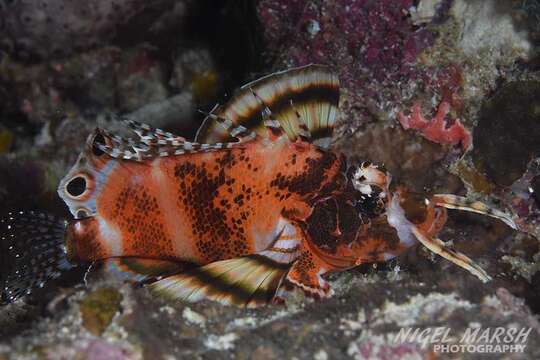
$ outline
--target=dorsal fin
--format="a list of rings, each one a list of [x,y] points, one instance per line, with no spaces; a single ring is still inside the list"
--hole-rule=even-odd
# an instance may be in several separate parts
[[[260,137],[267,138],[269,134],[266,128],[270,122],[267,120],[277,120],[291,141],[298,139],[307,140],[326,147],[332,134],[336,119],[339,99],[339,80],[336,74],[327,66],[313,64],[272,74],[242,86],[226,105],[218,107],[215,111],[215,117],[227,119],[235,126],[242,126],[249,130],[255,131]],[[197,133],[196,141],[211,143],[223,142],[230,138],[227,131],[209,115],[205,120]]]
[[[251,137],[247,131],[242,141],[230,142],[221,142],[212,144],[196,142],[189,142],[184,138],[166,131],[143,124],[127,119],[123,120],[129,128],[139,137],[135,140],[130,138],[123,138],[102,129],[96,129],[95,134],[99,134],[104,140],[95,144],[91,139],[91,145],[86,146],[96,147],[101,151],[116,159],[141,161],[150,160],[159,157],[175,156],[187,153],[192,153],[213,151],[241,146],[247,141],[251,140],[257,135],[253,132]],[[237,127],[232,130],[235,130],[243,127]]]
[[[165,143],[168,142],[184,142],[187,140],[184,138],[176,135],[169,132],[166,132],[158,128],[154,128],[147,124],[143,124],[129,119],[124,119],[124,121],[129,128],[139,136],[140,141],[150,146],[159,143],[160,141]]]

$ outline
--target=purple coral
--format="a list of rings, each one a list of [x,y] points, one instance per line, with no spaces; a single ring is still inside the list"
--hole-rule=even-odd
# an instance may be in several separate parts
[[[362,73],[367,71],[379,81],[392,80],[414,76],[411,68],[419,53],[434,42],[433,34],[424,29],[415,29],[408,18],[408,11],[413,4],[412,0],[400,0],[396,1],[386,0],[377,1],[363,0],[337,0],[321,2],[305,1],[263,0],[258,7],[259,16],[265,28],[265,35],[270,47],[281,46],[288,51],[287,56],[294,65],[302,65],[313,62],[350,66],[356,76],[351,76],[351,81]],[[318,24],[319,31],[314,34],[307,28],[313,23]]]
[[[390,113],[400,108],[404,98],[403,89],[424,88],[437,92],[438,76],[437,70],[420,65],[417,61],[419,54],[435,42],[435,34],[426,28],[415,26],[410,19],[409,10],[413,5],[413,0],[331,0],[327,1],[299,0],[292,1],[282,0],[262,0],[256,9],[263,28],[269,54],[275,55],[280,66],[297,66],[313,63],[320,63],[334,66],[339,73],[345,100],[340,108],[345,117],[354,119],[359,125],[366,121],[374,114]]]

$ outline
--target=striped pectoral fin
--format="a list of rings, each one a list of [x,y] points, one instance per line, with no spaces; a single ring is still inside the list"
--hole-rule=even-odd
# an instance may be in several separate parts
[[[497,209],[491,207],[479,201],[475,201],[459,196],[451,194],[436,194],[431,199],[435,204],[437,206],[444,207],[450,209],[454,209],[472,212],[492,217],[502,221],[513,229],[517,229],[517,226],[511,216]]]
[[[426,233],[413,226],[410,230],[418,240],[431,251],[439,255],[470,272],[484,282],[490,281],[491,277],[477,264],[467,256],[455,250],[448,248],[444,243],[444,242],[437,238],[428,236]]]
[[[263,255],[254,254],[242,257],[219,261],[162,279],[149,285],[150,289],[167,298],[189,302],[195,302],[207,299],[217,301],[221,303],[252,307],[261,305],[271,302],[290,266],[286,263],[281,263]]]
[[[250,307],[260,306],[274,301],[276,294],[289,270],[300,254],[301,230],[298,226],[288,221],[284,220],[278,236],[274,240],[266,249],[257,253],[236,258],[218,261],[181,273],[165,278],[149,285],[151,289],[169,298],[191,302],[196,302],[204,299],[208,299],[225,304],[231,304]]]
[[[194,265],[189,263],[179,262],[164,260],[130,257],[120,257],[116,258],[111,258],[103,260],[102,263],[107,272],[117,275],[122,279],[138,283],[143,283],[171,275],[194,267]]]

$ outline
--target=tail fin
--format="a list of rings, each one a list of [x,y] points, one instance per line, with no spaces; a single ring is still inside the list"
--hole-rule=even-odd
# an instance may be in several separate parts
[[[70,269],[74,266],[69,263],[64,242],[64,236],[67,225],[66,221],[52,215],[31,211],[10,212],[4,217],[0,218],[0,299],[0,303],[11,303],[23,296],[30,293],[33,289],[43,287],[46,281],[59,277],[62,272]]]

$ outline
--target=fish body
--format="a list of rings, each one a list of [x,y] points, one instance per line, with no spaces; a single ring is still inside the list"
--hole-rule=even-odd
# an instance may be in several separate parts
[[[88,151],[60,186],[60,191],[75,214],[82,211],[85,215],[91,211],[96,214],[74,221],[70,228],[72,257],[79,261],[94,261],[114,257],[139,257],[206,264],[215,261],[256,253],[267,249],[279,234],[287,221],[305,219],[308,215],[311,199],[330,194],[342,175],[343,158],[331,152],[325,152],[310,144],[296,144],[284,138],[269,142],[252,140],[241,147],[152,159],[139,162],[113,159],[103,153],[103,161]],[[88,184],[87,191],[74,200],[66,189],[73,180],[85,175]],[[89,166],[107,169],[98,189],[94,184]]]
[[[319,298],[331,296],[333,292],[324,274],[345,270],[363,263],[387,261],[419,242],[487,282],[489,276],[469,258],[447,247],[437,236],[446,221],[446,208],[466,210],[492,216],[515,226],[510,217],[481,203],[448,194],[425,196],[408,192],[406,188],[394,186],[388,173],[371,163],[350,164],[344,156],[331,148],[331,136],[336,121],[339,98],[338,76],[326,66],[312,65],[273,74],[243,86],[228,103],[213,110],[205,120],[192,143],[175,134],[130,121],[126,122],[137,138],[122,138],[99,129],[89,136],[84,149],[76,163],[60,183],[58,191],[74,217],[70,221],[35,212],[14,212],[0,220],[0,240],[8,261],[2,272],[2,301],[11,302],[73,267],[82,264],[103,263],[107,269],[126,275],[130,280],[146,284],[154,292],[176,300],[195,301],[210,299],[227,304],[254,306],[282,300],[291,286],[298,287],[308,295]]]

